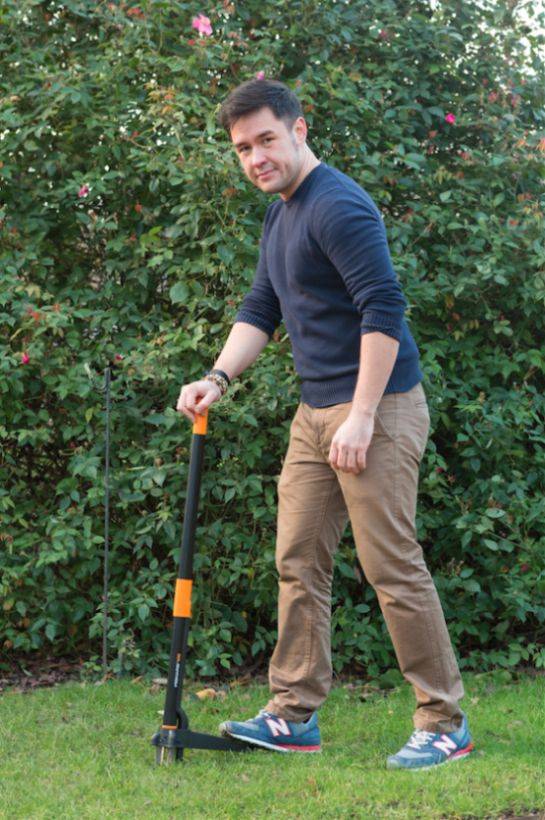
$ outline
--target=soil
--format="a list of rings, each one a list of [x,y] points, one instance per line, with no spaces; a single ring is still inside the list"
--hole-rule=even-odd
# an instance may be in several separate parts
[[[84,664],[83,659],[63,659],[47,657],[40,658],[26,658],[20,661],[1,661],[0,666],[0,694],[6,691],[25,692],[42,687],[48,687],[71,680],[80,680]]]
[[[95,680],[101,676],[95,673],[91,674],[86,667],[86,659],[81,657],[77,658],[38,657],[30,656],[16,660],[0,656],[0,694],[7,692],[26,692],[45,687],[49,687],[70,681],[79,681],[83,678]],[[195,681],[187,681],[188,689],[210,687],[218,690],[256,683],[266,684],[268,680],[266,664],[262,661],[219,679],[210,679]],[[335,682],[344,684],[348,690],[354,689],[361,690],[362,700],[366,697],[365,690],[377,688],[375,681],[367,681],[361,671],[357,670],[355,674],[348,673],[334,676]],[[522,668],[512,670],[514,683],[518,672],[526,677],[530,676],[541,677],[545,675],[545,670]],[[538,817],[545,820],[545,814],[529,815],[527,817]],[[135,681],[143,680],[141,676],[132,676]],[[166,681],[161,681],[161,685],[166,685]],[[379,684],[380,689],[385,688]]]

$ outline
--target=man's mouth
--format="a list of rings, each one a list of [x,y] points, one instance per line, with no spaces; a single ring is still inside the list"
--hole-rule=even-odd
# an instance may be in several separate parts
[[[274,171],[274,169],[270,169],[270,170],[259,175],[258,178],[259,179],[265,178],[271,175]]]

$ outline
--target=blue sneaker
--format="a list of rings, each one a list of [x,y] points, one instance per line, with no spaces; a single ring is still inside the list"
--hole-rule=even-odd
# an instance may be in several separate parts
[[[468,727],[467,719],[464,714],[461,727],[455,732],[447,733],[435,733],[418,730],[414,730],[409,740],[397,754],[387,757],[387,769],[426,769],[465,757],[473,751],[474,747]]]
[[[244,722],[226,721],[220,725],[220,731],[223,735],[238,739],[253,745],[280,752],[321,752],[321,741],[316,712],[307,721],[299,723],[285,720],[265,710],[261,710],[256,717]]]

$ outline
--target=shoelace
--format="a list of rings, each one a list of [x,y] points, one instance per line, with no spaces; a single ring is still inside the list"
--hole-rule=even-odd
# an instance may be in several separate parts
[[[257,720],[262,717],[276,717],[273,715],[265,709],[261,709],[254,719],[252,720]],[[302,722],[305,723],[305,724],[309,722],[311,718],[309,718],[305,721]]]
[[[420,750],[420,748],[430,742],[434,738],[434,733],[429,732],[421,730],[415,730],[412,734],[407,744],[407,745],[417,750]]]

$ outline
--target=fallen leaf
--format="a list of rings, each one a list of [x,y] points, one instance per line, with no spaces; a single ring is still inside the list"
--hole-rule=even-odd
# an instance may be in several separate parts
[[[214,689],[210,688],[206,688],[196,693],[197,698],[201,700],[215,699],[218,693]]]
[[[252,683],[252,676],[248,673],[232,681],[230,685],[232,689],[233,688],[239,686],[246,686]]]

